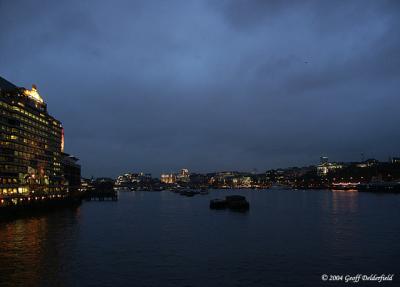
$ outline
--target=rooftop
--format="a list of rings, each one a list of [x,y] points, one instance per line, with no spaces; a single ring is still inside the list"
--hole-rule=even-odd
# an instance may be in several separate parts
[[[5,90],[16,90],[18,87],[13,84],[0,76],[0,89]]]
[[[36,85],[32,85],[32,89],[30,90],[23,88],[19,88],[10,82],[5,79],[1,77],[0,78],[0,90],[10,91],[14,91],[19,89],[22,90],[24,95],[40,103],[45,103],[38,92]]]

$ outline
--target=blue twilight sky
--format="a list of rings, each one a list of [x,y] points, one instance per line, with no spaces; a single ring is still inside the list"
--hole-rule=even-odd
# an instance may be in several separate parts
[[[360,160],[360,153],[383,160],[400,153],[400,36],[400,1],[248,1],[243,0],[217,1],[207,0],[187,1],[72,0],[66,1],[38,0],[0,0],[0,75],[19,86],[37,85],[42,96],[48,104],[49,112],[64,123],[66,139],[66,151],[81,158],[83,176],[114,176],[125,171],[146,171],[156,175],[185,167],[198,172],[221,170],[256,170],[317,163],[322,153],[335,161]]]

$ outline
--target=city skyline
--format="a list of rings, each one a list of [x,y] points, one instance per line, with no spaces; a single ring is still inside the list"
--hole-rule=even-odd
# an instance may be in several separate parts
[[[274,167],[267,169],[263,170],[259,170],[255,168],[251,170],[231,169],[233,170],[214,170],[216,169],[201,171],[195,170],[185,167],[181,167],[175,170],[169,169],[162,172],[158,174],[153,174],[140,169],[140,168],[129,170],[123,171],[116,176],[118,177],[125,174],[134,174],[144,176],[144,175],[149,176],[153,178],[158,178],[162,180],[163,176],[170,177],[175,177],[183,171],[187,171],[188,174],[209,174],[228,173],[232,173],[251,174],[258,175],[270,172],[271,171],[283,170],[300,169],[314,169],[317,173],[318,167],[326,165],[326,164],[336,166],[336,165],[343,166],[350,165],[363,166],[368,166],[371,162],[375,163],[397,163],[400,161],[400,157],[396,156],[390,156],[385,160],[381,160],[374,158],[366,158],[365,154],[361,154],[359,160],[352,161],[346,160],[332,161],[326,156],[321,156],[318,161],[312,163],[307,165],[301,166],[294,166],[296,165]]]
[[[81,160],[83,176],[115,176],[125,171],[142,170],[156,175],[183,167],[200,172],[215,170],[262,171],[273,168],[316,164],[322,154],[335,161],[359,161],[362,153],[368,158],[383,160],[399,154],[400,138],[397,127],[400,117],[397,108],[399,103],[400,73],[399,57],[400,45],[396,29],[399,23],[398,4],[392,1],[353,1],[349,3],[322,3],[315,1],[284,3],[271,1],[235,2],[190,1],[133,3],[118,0],[115,4],[100,1],[92,2],[71,1],[61,2],[43,1],[40,6],[30,1],[1,1],[0,9],[9,12],[2,15],[5,24],[0,29],[0,76],[19,86],[29,87],[34,83],[49,106],[49,111],[60,119],[66,131],[66,149]]]

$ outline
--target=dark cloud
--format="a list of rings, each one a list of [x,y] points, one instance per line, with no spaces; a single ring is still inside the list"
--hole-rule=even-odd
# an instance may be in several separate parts
[[[49,107],[49,111],[64,123],[67,150],[81,158],[84,175],[112,175],[131,170],[142,170],[156,173],[187,167],[195,171],[264,169],[276,167],[311,164],[317,161],[320,154],[326,154],[335,160],[358,160],[361,153],[384,160],[389,155],[399,154],[400,138],[397,127],[400,117],[398,112],[400,80],[400,41],[397,30],[400,20],[398,1],[129,1],[21,1],[0,1],[0,75],[19,85],[29,86],[33,82],[37,84]]]

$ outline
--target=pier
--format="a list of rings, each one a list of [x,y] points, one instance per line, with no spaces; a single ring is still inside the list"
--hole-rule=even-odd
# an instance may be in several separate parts
[[[99,181],[94,183],[93,187],[85,191],[83,197],[86,201],[117,201],[118,199],[118,192],[114,189],[114,185],[112,181],[104,180],[103,181]]]
[[[89,191],[85,193],[83,198],[87,201],[117,201],[118,199],[118,194],[115,190],[103,192],[105,191],[100,191],[92,190],[94,191]]]

